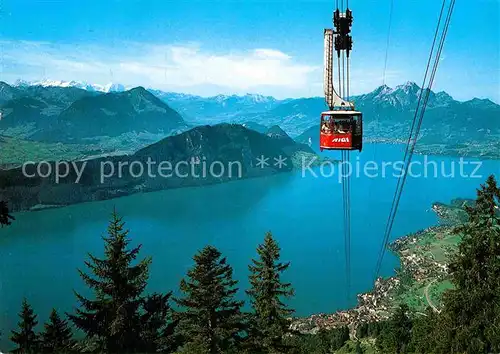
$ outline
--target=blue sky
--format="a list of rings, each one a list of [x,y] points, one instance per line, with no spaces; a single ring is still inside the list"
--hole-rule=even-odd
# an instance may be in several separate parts
[[[222,0],[216,1],[174,0],[2,0],[0,38],[2,70],[0,80],[13,82],[17,79],[32,80],[77,80],[100,84],[112,81],[131,86],[141,86],[206,95],[253,92],[280,97],[322,96],[323,28],[330,27],[334,1],[308,0]],[[465,100],[474,97],[488,98],[500,103],[500,0],[476,0],[472,2],[457,1],[434,90],[445,90],[458,100]],[[421,83],[441,2],[436,0],[395,0],[387,71],[385,81],[390,87],[409,81]],[[389,15],[390,0],[349,0],[354,13],[352,68],[351,86],[353,94],[368,92],[382,84]]]

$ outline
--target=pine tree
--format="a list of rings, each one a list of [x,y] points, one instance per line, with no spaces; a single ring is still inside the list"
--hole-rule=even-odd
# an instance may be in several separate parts
[[[290,298],[295,294],[290,283],[286,283],[281,280],[281,273],[288,269],[289,263],[280,263],[280,248],[269,231],[265,236],[264,243],[258,246],[257,251],[258,255],[258,259],[253,259],[249,269],[251,274],[249,278],[251,287],[247,292],[251,300],[251,303],[254,313],[251,323],[251,329],[250,338],[252,342],[258,349],[266,352],[277,353],[289,350],[288,346],[284,342],[284,338],[286,334],[290,333],[290,324],[289,317],[294,311],[287,306],[282,300]]]
[[[19,314],[21,321],[18,323],[19,331],[13,331],[10,337],[11,341],[17,345],[16,349],[13,351],[16,353],[36,353],[39,348],[39,340],[37,335],[34,330],[37,324],[38,324],[37,317],[29,303],[28,304],[27,299],[23,299],[21,312]]]
[[[458,251],[451,259],[449,267],[452,281],[456,288],[448,291],[443,298],[444,307],[439,320],[438,343],[440,352],[458,352],[477,353],[500,352],[500,292],[500,218],[499,214],[500,192],[494,177],[490,175],[485,185],[481,185],[478,191],[475,205],[466,207],[469,221],[455,231],[462,236],[462,240],[458,247]]]
[[[3,201],[0,201],[0,224],[2,227],[5,226],[11,225],[11,220],[15,220],[15,218],[10,214],[7,202]]]
[[[101,259],[89,254],[90,261],[84,262],[94,276],[93,277],[79,270],[80,275],[89,288],[93,290],[95,299],[88,299],[75,292],[76,296],[82,307],[76,310],[76,315],[68,314],[71,321],[80,329],[86,333],[88,339],[98,338],[103,350],[109,353],[141,351],[143,344],[140,339],[142,335],[141,312],[141,306],[144,301],[143,292],[146,286],[149,273],[150,258],[146,258],[134,265],[132,263],[137,258],[141,245],[131,249],[127,248],[131,240],[127,238],[128,230],[124,230],[124,223],[114,210],[107,231],[108,236],[103,238],[105,245],[105,258]]]
[[[220,353],[238,350],[242,333],[245,328],[241,308],[245,302],[234,299],[238,289],[234,286],[238,283],[232,277],[233,270],[217,249],[211,246],[207,246],[193,257],[195,264],[187,273],[188,279],[181,280],[180,289],[185,297],[174,300],[184,309],[179,327],[179,332],[186,341],[185,352],[212,353]]]
[[[364,352],[359,340],[357,341],[356,342],[354,350],[356,354],[363,354]]]
[[[435,350],[436,346],[434,339],[434,335],[436,330],[436,326],[438,319],[438,315],[432,308],[428,307],[423,315],[421,315],[413,320],[413,324],[410,344],[408,345],[409,352],[414,353],[431,353]]]
[[[378,349],[384,353],[396,353],[398,354],[407,352],[408,345],[411,339],[412,321],[409,315],[409,309],[406,304],[402,304],[396,311],[378,336],[376,342]]]
[[[49,353],[54,352],[58,353],[71,351],[75,342],[72,338],[72,332],[68,324],[67,320],[61,318],[55,309],[52,309],[48,322],[44,324],[44,331],[41,335],[41,344],[44,351]]]
[[[174,337],[174,331],[178,323],[178,319],[173,318],[174,313],[169,304],[169,300],[173,292],[165,294],[154,293],[146,298],[143,303],[143,308],[144,312],[141,317],[142,328],[142,342],[144,343],[143,352],[154,352],[158,350],[169,353],[175,351],[178,345]]]
[[[326,354],[330,353],[332,349],[332,345],[331,330],[330,331],[322,327],[323,328],[320,328],[316,336],[317,336],[317,340],[318,342],[316,351],[321,354]]]
[[[336,351],[337,350],[341,349],[344,345],[350,338],[349,332],[349,328],[347,326],[343,326],[343,327],[331,329],[330,331],[331,341],[331,348]]]
[[[356,337],[359,338],[364,338],[368,337],[368,323],[365,322],[365,323],[360,324],[356,329]]]

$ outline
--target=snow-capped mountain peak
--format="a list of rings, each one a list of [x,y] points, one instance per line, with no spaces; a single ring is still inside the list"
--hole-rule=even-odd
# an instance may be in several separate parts
[[[420,89],[420,87],[414,82],[409,81],[402,85],[396,86],[395,91],[400,90],[404,92],[406,94],[415,93],[419,91]]]
[[[89,90],[93,90],[93,86],[84,82],[76,81],[72,81],[54,80],[44,79],[46,80],[34,81],[29,82],[22,80],[17,80],[15,86],[33,86],[54,87],[75,87],[84,89]]]
[[[216,101],[220,103],[226,100],[230,97],[231,97],[231,96],[220,94],[215,96],[212,98]]]
[[[277,100],[273,97],[271,96],[266,96],[259,94],[252,94],[248,93],[244,96],[247,98],[252,100],[253,102],[258,103],[262,103],[271,102]]]
[[[126,90],[125,86],[121,84],[117,83],[113,83],[111,82],[103,86],[101,91],[106,92],[122,92]]]
[[[13,86],[19,87],[28,86],[31,84],[28,81],[20,79],[18,79],[14,82]]]
[[[376,97],[382,97],[386,95],[389,95],[394,92],[394,90],[385,84],[381,86],[374,90],[372,94]]]
[[[90,84],[85,82],[79,81],[73,81],[55,80],[43,79],[45,80],[32,81],[18,80],[13,84],[18,87],[25,86],[31,86],[54,87],[73,87],[82,89],[90,91],[109,92],[119,92],[127,90],[122,84],[114,83],[109,83],[105,85],[94,84]]]

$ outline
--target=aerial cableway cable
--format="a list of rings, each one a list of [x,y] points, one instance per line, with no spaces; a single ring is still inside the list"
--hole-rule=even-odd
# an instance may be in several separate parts
[[[446,6],[447,0],[443,0],[440,14],[424,77],[423,84],[420,92],[416,110],[413,120],[409,138],[406,146],[404,158],[404,171],[399,177],[388,220],[376,267],[375,276],[375,280],[377,280],[389,238],[391,233],[401,197],[406,180],[409,168],[418,138],[426,109],[444,45],[455,4],[455,0],[451,0],[440,38],[436,55],[434,56],[435,45],[439,36],[443,14]],[[429,81],[425,89],[430,66],[433,58],[434,60]]]
[[[442,16],[445,8],[446,0],[443,0],[443,2],[440,13],[429,57],[423,80],[422,89],[420,92],[418,101],[407,142],[405,146],[405,151],[403,160],[406,168],[406,166],[410,145],[413,138],[417,119],[423,95],[423,90],[427,81],[427,78],[432,60],[436,42],[439,34],[440,25],[442,20]],[[387,221],[386,228],[384,232],[384,238],[385,242],[382,244],[376,269],[377,269],[376,273],[378,276],[378,271],[382,260],[386,245],[388,236],[388,231],[389,227],[395,208],[397,196],[400,192],[402,179],[400,175],[397,184],[395,194],[393,199],[389,216]]]
[[[455,0],[451,2],[448,12],[435,61],[433,67],[430,81],[427,89],[424,90],[430,65],[433,55],[435,45],[439,32],[440,25],[447,0],[444,0],[433,44],[422,87],[419,97],[417,108],[413,122],[411,131],[406,148],[404,160],[405,165],[404,173],[398,178],[398,184],[391,209],[384,237],[384,241],[381,247],[375,275],[375,280],[378,276],[385,251],[385,250],[392,228],[399,204],[411,160],[422,122],[425,111],[437,68],[451,18]],[[424,97],[422,106],[419,105],[422,101],[422,97]]]
[[[324,29],[325,56],[324,85],[326,102],[329,110],[321,113],[320,130],[320,150],[341,150],[342,155],[338,171],[342,188],[343,210],[343,228],[345,248],[345,272],[347,301],[349,301],[351,280],[350,276],[351,260],[350,250],[351,246],[351,181],[350,150],[362,150],[362,113],[355,110],[354,104],[348,101],[350,96],[350,62],[349,53],[352,49],[351,29],[353,18],[348,6],[348,1],[336,0],[336,9],[333,16],[334,29]],[[334,81],[338,81],[338,92],[334,86]],[[338,80],[334,77],[338,68]],[[337,53],[334,57],[333,53],[334,48]],[[335,56],[337,61],[335,65]]]
[[[388,57],[390,45],[391,32],[392,28],[393,17],[394,7],[394,0],[390,0],[390,6],[388,20],[387,38],[386,42],[385,55],[384,65],[382,79],[382,89],[384,89],[386,84],[386,78],[388,61]],[[370,185],[368,193],[368,198],[369,202],[368,205],[368,210],[372,210],[374,206],[373,201],[373,195],[372,191],[374,190],[373,185],[373,179],[370,179]],[[372,146],[372,161],[378,161],[378,155],[377,146],[376,142]],[[378,114],[374,114],[374,129],[376,135],[379,130],[379,119]],[[373,225],[373,221],[369,220],[370,227]]]
[[[382,75],[382,80],[381,84],[383,90],[386,83],[386,75],[387,69],[390,40],[392,25],[394,5],[394,0],[390,0],[390,6],[388,18],[388,25],[384,64]],[[368,192],[368,201],[369,201],[367,205],[369,210],[373,209],[373,187],[373,177],[370,180],[370,186]],[[378,134],[379,128],[379,119],[378,114],[374,114],[374,135]],[[372,147],[372,161],[378,161],[377,147],[376,140]],[[371,227],[373,224],[372,220],[368,220]]]
[[[345,178],[344,182],[346,186],[346,207],[345,205],[346,213],[346,224],[347,226],[345,231],[346,233],[345,242],[346,264],[346,273],[347,293],[349,298],[351,283],[351,245],[351,213],[350,194],[351,190],[350,185],[351,180],[350,159],[350,152],[345,150],[345,161],[346,161],[344,174]]]
[[[345,267],[346,291],[346,299],[348,302],[350,298],[351,278],[351,228],[350,181],[351,177],[350,164],[350,152],[346,150],[342,150],[342,175],[344,220],[343,225],[344,223]],[[339,68],[339,79],[341,83],[340,87],[342,99],[347,99],[349,102],[349,51],[343,50],[339,54],[338,59],[341,72]],[[346,13],[348,8],[348,2],[344,8],[344,0],[342,0],[340,11],[342,13]]]
[[[342,151],[342,160],[341,164],[342,184],[343,190],[342,194],[343,198],[343,209],[344,213],[343,217],[344,237],[344,243],[345,247],[344,251],[345,255],[345,267],[346,289],[346,297],[349,301],[351,280],[350,279],[350,235],[351,235],[350,230],[350,179],[348,163],[349,163],[349,152],[345,151]]]
[[[386,83],[386,77],[388,58],[389,46],[390,42],[390,38],[392,26],[392,22],[394,6],[394,0],[391,0],[390,5],[389,17],[388,34],[387,32],[386,50],[384,63],[383,80],[383,85],[387,84]]]
[[[341,157],[341,169],[340,173],[342,174],[343,212],[344,239],[345,267],[346,291],[346,300],[349,302],[351,282],[350,275],[351,277],[350,264],[351,263],[350,256],[351,232],[350,213],[351,209],[350,204],[350,171],[349,167],[350,159],[350,152],[343,150]],[[345,52],[342,51],[338,56],[339,68],[339,72],[338,72],[340,84],[339,88],[341,91],[340,96],[345,100],[347,93],[348,82],[346,82],[346,69]]]

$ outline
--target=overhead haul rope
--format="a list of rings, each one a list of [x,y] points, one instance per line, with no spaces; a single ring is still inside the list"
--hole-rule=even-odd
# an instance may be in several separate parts
[[[345,151],[347,164],[345,173],[346,177],[347,210],[346,212],[347,220],[347,225],[346,250],[346,254],[347,290],[349,295],[351,284],[350,273],[351,275],[351,208],[351,178],[350,157],[350,150]],[[346,58],[346,79],[347,79],[345,83],[346,87],[346,91],[347,101],[351,100],[350,99],[350,90],[349,53],[348,51],[343,53]],[[346,0],[346,6],[344,9],[344,13],[349,7],[349,2],[350,1]]]
[[[347,231],[346,244],[346,262],[347,268],[346,266],[347,278],[347,285],[348,297],[350,293],[351,283],[351,194],[350,196],[351,188],[351,175],[350,177],[351,172],[350,165],[349,166],[350,160],[350,151],[345,151],[347,164],[346,167],[345,175],[347,202],[346,214],[347,224],[347,228],[346,233]]]
[[[377,263],[375,275],[375,280],[378,279],[380,269],[396,215],[409,168],[422,123],[426,108],[441,56],[455,4],[455,0],[451,0],[439,42],[437,53],[434,60],[429,81],[426,89],[424,90],[426,84],[430,66],[432,61],[436,42],[438,38],[442,19],[447,0],[443,0],[443,2],[428,62],[414,117],[404,156],[404,173],[399,176],[397,186],[387,224]],[[419,104],[423,102],[421,107]]]
[[[390,44],[390,39],[392,26],[394,7],[394,0],[390,0],[390,8],[389,12],[387,36],[385,55],[385,60],[383,72],[382,83],[383,87],[386,83],[386,75],[388,60],[388,56]],[[371,178],[368,193],[369,197],[368,210],[372,210],[373,206],[373,178]],[[372,161],[378,161],[378,154],[377,143],[375,140],[372,146]],[[375,114],[374,119],[374,133],[373,137],[376,138],[376,135],[379,131],[379,121],[378,114]],[[371,227],[373,224],[373,222],[370,218],[369,223]]]
[[[389,46],[390,42],[390,37],[392,25],[393,12],[394,6],[394,0],[391,0],[390,4],[389,21],[387,37],[386,45],[386,49],[384,65],[383,78],[383,85],[387,84],[386,83],[386,75],[388,59]]]
[[[347,299],[349,300],[350,291],[351,283],[351,270],[350,272],[351,264],[351,250],[350,252],[351,244],[351,216],[350,191],[351,193],[350,185],[351,181],[350,158],[350,151],[347,150],[342,152],[344,152],[344,156],[343,160],[344,164],[344,174],[343,172],[344,179],[343,183],[345,187],[345,219],[346,217],[345,226],[345,243],[346,265],[346,283]],[[343,77],[344,81],[344,100],[349,94],[349,81],[348,69],[347,67],[348,63],[344,61],[347,54],[343,53],[343,75],[345,75],[347,70],[347,81],[345,80],[345,76]],[[353,129],[352,125],[350,129]]]
[[[439,61],[439,60],[444,43],[455,1],[453,0],[449,8],[442,36],[441,37],[438,52],[433,67],[429,85],[425,92],[425,98],[424,95],[424,88],[433,54],[436,40],[438,35],[444,9],[446,4],[446,0],[443,0],[443,4],[433,44],[422,87],[410,135],[406,148],[404,160],[405,164],[404,174],[398,179],[398,183],[387,225],[383,243],[381,246],[381,251],[377,265],[376,278],[377,278],[380,270],[381,264],[387,243],[391,232],[404,185],[416,142],[417,140],[428,99]],[[420,106],[420,102],[422,102],[422,97],[424,97],[422,107]],[[417,128],[415,129],[415,124]]]
[[[349,300],[351,283],[350,275],[351,271],[350,249],[351,243],[350,236],[351,238],[350,195],[350,170],[349,166],[350,158],[350,151],[341,150],[341,167],[342,181],[343,215],[343,219],[345,254],[346,291],[346,298],[348,302]],[[344,51],[338,53],[337,57],[338,63],[339,91],[340,97],[344,99],[349,96],[349,62],[347,57],[347,68],[346,65],[346,55]],[[344,0],[341,1],[341,7],[339,8],[337,0],[337,10],[344,14]]]
[[[347,164],[349,161],[349,152],[342,150],[342,162],[341,166],[343,194],[343,200],[344,218],[343,223],[344,229],[345,261],[346,283],[346,297],[349,301],[350,289],[350,283],[351,285],[350,276],[350,210],[350,182],[349,169]]]

